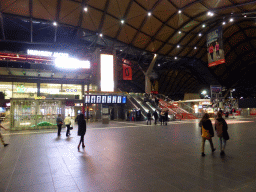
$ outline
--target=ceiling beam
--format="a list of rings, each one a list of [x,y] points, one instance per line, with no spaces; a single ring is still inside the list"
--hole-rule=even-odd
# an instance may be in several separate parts
[[[107,12],[109,5],[110,0],[107,0],[105,4],[105,6],[103,11],[103,15],[102,15],[98,30],[98,33],[102,33],[102,29],[104,22]]]

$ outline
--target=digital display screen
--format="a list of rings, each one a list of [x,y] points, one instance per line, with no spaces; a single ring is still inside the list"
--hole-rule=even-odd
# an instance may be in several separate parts
[[[125,104],[127,101],[127,96],[108,95],[86,95],[85,98],[85,103],[88,104]]]
[[[106,103],[107,101],[107,96],[102,96],[102,103]]]
[[[97,96],[96,104],[97,102],[98,104],[101,103],[101,96]]]

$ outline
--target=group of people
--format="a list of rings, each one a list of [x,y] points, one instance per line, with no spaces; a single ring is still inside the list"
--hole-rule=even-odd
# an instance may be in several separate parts
[[[165,125],[163,124],[167,125],[168,119],[168,111],[161,111],[160,115],[160,119],[161,125]],[[155,125],[156,125],[159,118],[159,116],[156,110],[155,110],[153,114],[155,121]],[[151,126],[151,115],[150,111],[148,111],[147,116],[147,126],[149,122]]]
[[[86,131],[86,123],[84,113],[83,115],[82,113],[77,116],[76,120],[78,124],[78,136],[80,136],[80,140],[78,146],[78,152],[80,149],[80,147],[82,143],[82,148],[86,147],[85,146],[84,142],[84,138]],[[69,113],[68,115],[64,120],[64,122],[67,128],[66,135],[68,138],[71,135],[70,132],[71,129],[74,129],[71,127],[72,121]],[[56,120],[57,125],[58,129],[57,136],[58,134],[58,138],[61,134],[61,128],[63,124],[63,121],[60,114],[59,114]]]
[[[210,143],[211,149],[213,153],[216,149],[213,144],[212,139],[213,136],[214,138],[214,133],[213,126],[208,113],[205,113],[202,118],[199,124],[199,125],[201,128],[202,143],[201,144],[201,155],[204,156],[205,156],[204,150],[205,148],[205,142],[207,139]],[[219,138],[220,144],[220,155],[225,155],[225,153],[226,141],[229,140],[229,136],[227,131],[228,129],[228,127],[226,122],[222,117],[222,113],[220,110],[217,114],[217,117],[215,121],[215,130]]]

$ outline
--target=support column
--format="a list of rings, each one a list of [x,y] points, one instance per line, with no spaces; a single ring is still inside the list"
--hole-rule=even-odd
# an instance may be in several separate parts
[[[150,94],[151,92],[151,87],[150,76],[152,72],[154,66],[158,56],[157,54],[154,54],[154,57],[151,63],[150,64],[150,65],[146,73],[145,74],[145,92]]]
[[[40,96],[40,84],[41,83],[37,82],[37,96]]]

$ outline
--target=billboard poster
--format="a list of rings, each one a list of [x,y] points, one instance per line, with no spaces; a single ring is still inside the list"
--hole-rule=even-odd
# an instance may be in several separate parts
[[[207,45],[207,49],[208,63],[208,67],[210,67],[225,63],[224,52],[223,46],[222,31],[222,27],[220,26],[210,31],[207,35],[207,41],[206,39]]]
[[[125,59],[122,59],[123,63],[123,80],[132,80],[132,73],[131,62]]]

